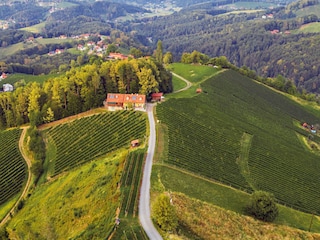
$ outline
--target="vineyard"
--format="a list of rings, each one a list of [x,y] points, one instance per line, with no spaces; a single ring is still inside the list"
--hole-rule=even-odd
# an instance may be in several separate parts
[[[121,220],[121,224],[119,225],[119,229],[117,229],[116,236],[114,236],[114,239],[148,239],[143,229],[138,222],[137,216],[138,212],[139,191],[143,170],[143,166],[145,155],[145,149],[138,149],[140,150],[133,151],[129,153],[126,159],[123,173],[121,179],[121,190],[122,194],[121,209],[119,216]]]
[[[298,139],[297,134],[308,137],[309,133],[298,126],[293,122],[307,122],[311,124],[319,123],[320,118],[289,99],[231,70],[223,73],[203,83],[202,87],[205,93],[189,99],[170,99],[157,107],[158,119],[169,128],[169,140],[168,158],[165,162],[180,168],[186,169],[195,173],[252,193],[252,187],[274,193],[276,197],[280,202],[303,211],[320,213],[320,191],[318,187],[320,183],[320,157],[306,150]],[[241,139],[244,134],[250,135],[251,140],[246,148],[250,149],[245,155],[248,161],[248,175],[243,176],[239,162],[241,154]],[[250,178],[250,184],[245,180]],[[319,139],[315,136],[314,141]]]
[[[2,204],[18,193],[22,190],[24,181],[26,180],[26,176],[27,172],[25,163],[20,153],[18,144],[21,132],[21,129],[13,129],[15,130],[0,131],[0,141],[1,145],[0,152],[0,177],[1,175],[0,184],[1,193],[0,196],[0,205]]]
[[[130,141],[136,139],[143,139],[146,134],[146,118],[144,113],[131,111],[117,111],[98,114],[75,120],[65,124],[61,124],[44,130],[46,137],[55,150],[51,156],[48,156],[49,169],[51,169],[51,175],[56,175],[77,165],[86,162],[122,147],[130,147]]]

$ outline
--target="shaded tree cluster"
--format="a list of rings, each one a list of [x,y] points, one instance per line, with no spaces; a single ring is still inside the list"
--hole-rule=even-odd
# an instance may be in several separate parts
[[[24,87],[18,87],[15,91],[2,93],[0,95],[0,128],[13,127],[29,122],[36,126],[45,122],[48,122],[79,113],[102,105],[107,93],[111,92],[120,93],[137,93],[149,95],[153,92],[162,92],[167,93],[172,91],[172,76],[162,65],[151,58],[134,59],[102,62],[99,61],[76,68],[72,68],[64,75],[47,80],[43,85],[35,82],[31,82]]]

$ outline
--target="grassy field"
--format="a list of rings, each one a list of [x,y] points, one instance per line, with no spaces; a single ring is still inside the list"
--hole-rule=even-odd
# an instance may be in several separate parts
[[[119,150],[104,157],[87,163],[47,183],[37,187],[33,194],[25,203],[25,205],[9,223],[7,230],[8,230],[10,239],[51,239],[104,239],[111,234],[114,227],[117,206],[119,206],[120,194],[118,187],[118,182],[120,181],[122,166],[127,154],[127,150]]]
[[[48,177],[56,175],[73,167],[91,160],[92,159],[123,147],[130,148],[130,140],[139,139],[142,144],[146,133],[146,115],[140,112],[128,111],[118,111],[116,112],[107,112],[78,119],[43,130],[46,137],[51,154],[47,156],[46,161],[48,172]],[[73,134],[69,135],[71,131]]]
[[[244,209],[249,200],[250,195],[244,192],[201,177],[189,172],[185,171],[182,169],[178,169],[163,165],[156,164],[153,168],[152,177],[152,192],[159,192],[165,191],[172,192],[179,192],[184,194],[191,198],[197,199],[203,202],[209,203],[224,209],[232,211],[240,214],[244,214]],[[275,222],[276,224],[285,225],[304,230],[309,230],[312,214],[305,213],[280,205],[278,205],[280,213]],[[318,217],[313,219],[311,231],[320,233],[320,219]]]
[[[289,99],[233,71],[226,71],[201,84],[204,92],[196,97],[181,99],[170,99],[157,107],[157,118],[168,128],[169,136],[168,156],[164,162],[187,170],[199,175],[207,177],[249,192],[253,191],[252,187],[274,193],[279,201],[297,209],[312,212],[319,212],[320,201],[319,197],[320,193],[317,187],[320,182],[320,162],[318,156],[306,150],[297,136],[297,134],[307,137],[309,133],[293,123],[295,121],[316,124],[319,120],[319,113],[315,115]],[[250,151],[246,153],[248,162],[249,175],[244,175],[238,163],[241,152],[241,140],[244,133],[249,133],[252,137]],[[250,185],[247,180],[248,176],[251,180]]]
[[[181,89],[187,86],[186,83],[179,78],[175,76],[172,76],[173,90],[176,91]]]
[[[21,42],[19,43],[17,43],[4,48],[5,47],[1,47],[0,50],[0,56],[1,56],[0,58],[15,54],[17,52],[24,49],[24,48],[28,46]]]
[[[6,79],[1,81],[0,85],[7,83],[14,85],[14,83],[21,81],[24,81],[26,84],[30,82],[35,82],[42,83],[47,80],[51,78],[54,78],[59,76],[59,74],[55,74],[39,75],[34,75],[18,73],[14,73],[16,74],[9,74],[7,78]]]
[[[0,184],[1,193],[0,198],[0,204],[4,204],[8,201],[15,197],[23,189],[27,176],[27,171],[25,162],[20,153],[18,144],[21,133],[21,129],[11,129],[13,130],[0,131],[0,140],[1,144],[0,153],[0,177],[1,175]],[[6,214],[6,212],[1,211],[1,215],[2,214]],[[7,208],[9,206],[6,204]],[[2,215],[0,217],[4,217]]]
[[[306,24],[302,26],[297,30],[293,31],[293,33],[319,33],[320,31],[320,24],[319,22],[316,22],[312,23]]]
[[[208,203],[200,201],[196,199],[188,197],[182,194],[172,193],[171,194],[172,201],[176,209],[180,225],[179,228],[180,235],[184,235],[190,239],[223,239],[227,240],[240,239],[261,239],[265,240],[270,239],[319,239],[320,235],[307,232],[279,225],[265,223],[254,219],[250,217],[240,215],[231,211],[226,210]]]
[[[181,92],[168,94],[165,96],[167,99],[174,98],[188,98],[193,97],[197,95],[196,90],[197,88],[201,87],[201,83],[205,81],[209,78],[217,74],[219,71],[218,69],[208,66],[198,65],[194,65],[179,63],[174,63],[167,67],[171,71],[186,79],[192,83],[192,84],[190,88],[186,90]],[[173,76],[174,91],[175,91],[182,88],[182,86],[185,86],[185,82],[184,82],[180,79]]]
[[[22,30],[34,33],[41,33],[43,28],[45,27],[46,22],[44,22],[31,26],[19,29]]]

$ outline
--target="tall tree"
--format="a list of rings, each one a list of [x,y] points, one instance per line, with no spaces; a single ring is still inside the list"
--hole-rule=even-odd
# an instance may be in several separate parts
[[[160,63],[162,64],[163,62],[163,49],[162,42],[160,39],[157,43],[156,56],[156,60]]]

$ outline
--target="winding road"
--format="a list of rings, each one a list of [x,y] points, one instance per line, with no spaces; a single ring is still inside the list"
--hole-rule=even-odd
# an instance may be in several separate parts
[[[20,137],[19,142],[19,149],[21,153],[22,156],[27,164],[28,172],[28,178],[24,189],[21,195],[15,204],[5,217],[2,220],[0,224],[0,227],[2,227],[10,218],[14,211],[17,207],[21,200],[24,199],[28,192],[30,187],[31,181],[31,169],[30,171],[31,165],[31,161],[28,157],[23,147],[23,143],[26,133],[28,127],[22,127],[23,130]]]
[[[161,236],[154,226],[151,219],[150,208],[150,182],[152,167],[152,163],[155,149],[156,137],[155,123],[153,115],[153,104],[147,103],[147,111],[149,122],[150,129],[150,133],[148,145],[148,149],[146,161],[144,167],[142,183],[140,192],[139,211],[139,216],[140,222],[146,233],[148,237],[152,240],[161,240],[162,238]]]

